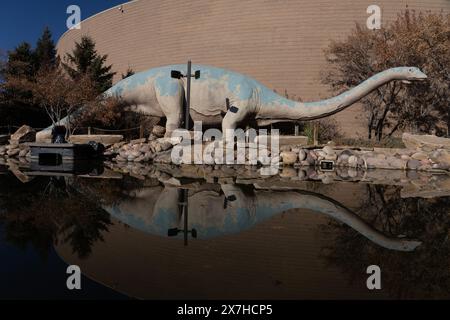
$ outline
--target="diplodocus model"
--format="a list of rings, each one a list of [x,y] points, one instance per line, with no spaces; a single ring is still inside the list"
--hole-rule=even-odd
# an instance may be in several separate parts
[[[391,81],[399,80],[406,81],[421,81],[428,77],[416,67],[399,67],[388,69],[374,75],[359,85],[333,98],[314,102],[300,102],[291,100],[279,95],[259,82],[247,76],[234,72],[216,67],[200,65],[192,65],[193,70],[201,73],[200,78],[192,80],[191,103],[190,115],[193,121],[201,121],[205,124],[221,126],[224,133],[226,129],[235,129],[241,123],[247,120],[255,121],[259,125],[266,125],[277,122],[295,120],[311,120],[325,117],[338,112],[353,104],[379,87]],[[170,137],[173,131],[180,127],[183,116],[183,107],[186,91],[186,78],[172,78],[171,74],[173,70],[186,74],[187,65],[171,65],[152,69],[135,74],[119,82],[104,93],[105,97],[120,97],[128,109],[153,116],[166,118],[166,137]],[[37,135],[41,138],[50,134],[52,128],[48,128]],[[227,108],[226,99],[230,101],[231,108]],[[67,119],[61,122],[66,123]]]

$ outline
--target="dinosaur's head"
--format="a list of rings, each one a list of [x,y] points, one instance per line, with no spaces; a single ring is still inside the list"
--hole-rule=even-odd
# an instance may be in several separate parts
[[[420,70],[419,68],[415,67],[403,67],[399,68],[395,68],[398,73],[399,79],[403,81],[405,83],[411,83],[411,81],[423,81],[427,79],[427,75]]]

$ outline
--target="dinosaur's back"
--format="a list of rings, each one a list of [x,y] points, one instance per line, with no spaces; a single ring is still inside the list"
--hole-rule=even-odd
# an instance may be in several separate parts
[[[191,104],[193,111],[205,116],[216,116],[226,109],[225,101],[228,98],[232,104],[248,104],[249,100],[254,98],[254,91],[262,92],[269,90],[255,80],[246,76],[235,72],[220,68],[202,65],[192,65],[192,72],[200,71],[201,75],[199,79],[192,79]],[[167,96],[176,94],[178,90],[174,90],[174,84],[178,84],[186,89],[186,78],[180,80],[171,78],[171,71],[176,70],[185,75],[187,72],[187,67],[184,63],[179,65],[170,65],[147,70],[136,74],[119,82],[109,90],[105,94],[120,96],[124,98],[147,104],[156,103],[156,94]]]

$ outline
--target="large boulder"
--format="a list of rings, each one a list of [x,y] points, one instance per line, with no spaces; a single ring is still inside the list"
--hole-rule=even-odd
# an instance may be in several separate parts
[[[415,135],[407,133],[404,133],[402,137],[403,142],[408,149],[420,151],[429,152],[439,149],[444,149],[450,152],[450,139],[446,138],[438,137],[434,135]]]
[[[158,138],[161,138],[165,136],[166,131],[165,127],[159,126],[160,125],[155,125],[152,130],[152,134]]]
[[[297,162],[298,158],[298,154],[296,152],[288,151],[284,151],[286,152],[281,152],[280,156],[283,162],[283,164],[288,165],[292,165]]]
[[[29,126],[25,125],[20,128],[13,134],[11,136],[9,141],[21,143],[28,142],[35,142],[36,140],[36,131],[32,128]]]

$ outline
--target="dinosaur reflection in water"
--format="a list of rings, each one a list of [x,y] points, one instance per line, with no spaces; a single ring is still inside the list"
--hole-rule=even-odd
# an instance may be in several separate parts
[[[421,242],[404,238],[399,238],[387,236],[370,225],[356,214],[338,202],[321,194],[307,191],[297,190],[280,191],[256,189],[248,185],[226,184],[211,184],[189,185],[189,228],[197,230],[199,239],[208,239],[242,232],[276,215],[291,209],[308,209],[328,216],[349,226],[365,237],[380,246],[388,249],[400,251],[412,251],[420,246]],[[179,210],[179,188],[171,186],[158,186],[146,188],[132,193],[134,197],[124,200],[119,203],[103,207],[111,215],[132,227],[150,234],[166,237],[169,229],[182,227],[183,219]]]

